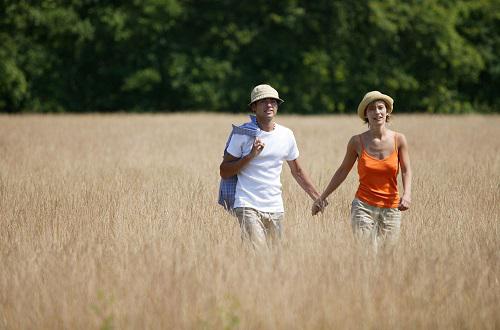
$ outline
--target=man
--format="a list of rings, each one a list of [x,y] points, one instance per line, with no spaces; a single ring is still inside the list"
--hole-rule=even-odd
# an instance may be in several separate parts
[[[280,177],[284,159],[288,163],[293,177],[302,188],[313,200],[317,199],[320,195],[306,173],[300,165],[298,160],[299,154],[295,138],[291,130],[274,122],[278,109],[278,105],[284,102],[274,88],[266,84],[257,86],[252,90],[249,104],[261,133],[257,137],[241,134],[233,134],[228,144],[224,158],[220,166],[220,176],[225,179],[237,175],[238,179],[236,186],[234,206],[234,212],[238,219],[242,232],[242,240],[250,241],[255,248],[265,247],[275,239],[280,238],[282,233],[282,222],[284,214]]]

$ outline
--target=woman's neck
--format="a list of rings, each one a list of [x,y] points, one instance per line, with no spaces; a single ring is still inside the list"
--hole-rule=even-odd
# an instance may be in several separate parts
[[[385,124],[384,125],[376,126],[371,125],[369,130],[372,137],[381,139],[386,133],[387,131]]]

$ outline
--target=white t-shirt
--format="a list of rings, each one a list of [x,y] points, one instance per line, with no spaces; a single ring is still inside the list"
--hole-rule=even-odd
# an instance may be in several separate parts
[[[248,207],[253,208],[262,212],[284,212],[283,202],[281,194],[281,184],[280,177],[284,160],[288,161],[298,159],[299,153],[295,138],[291,130],[283,126],[276,124],[275,129],[270,132],[262,131],[259,138],[265,145],[261,153],[249,162],[238,174],[238,182],[236,187],[235,202],[234,207]],[[255,138],[245,135],[234,134],[231,139],[226,151],[236,158],[240,158],[250,153]]]

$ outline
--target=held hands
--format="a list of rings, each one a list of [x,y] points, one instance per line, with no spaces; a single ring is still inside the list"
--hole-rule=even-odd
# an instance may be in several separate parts
[[[313,216],[320,212],[322,213],[324,210],[324,208],[328,206],[328,202],[327,201],[320,198],[319,198],[313,203],[312,208],[312,214]]]
[[[400,211],[404,211],[408,209],[409,209],[411,203],[411,199],[407,197],[403,196],[400,200],[400,202],[398,208]]]

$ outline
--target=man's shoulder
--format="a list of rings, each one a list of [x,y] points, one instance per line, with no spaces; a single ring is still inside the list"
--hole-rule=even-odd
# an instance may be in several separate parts
[[[255,135],[246,134],[245,132],[233,132],[232,134],[232,138],[230,139],[234,140],[232,139],[239,141],[245,141],[256,138],[255,137]]]
[[[292,129],[289,128],[280,124],[276,123],[276,128],[281,131],[287,134],[292,134],[293,136],[293,132]]]

